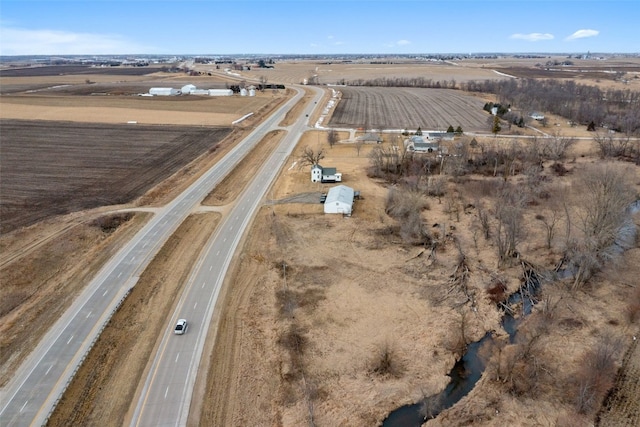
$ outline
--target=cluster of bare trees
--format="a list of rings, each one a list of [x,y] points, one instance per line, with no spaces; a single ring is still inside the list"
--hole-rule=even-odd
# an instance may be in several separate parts
[[[487,208],[478,200],[475,205],[479,228],[483,236],[495,244],[499,261],[497,267],[507,267],[518,254],[518,244],[525,238],[527,230],[525,212],[544,201],[544,207],[534,216],[541,226],[546,247],[550,249],[558,243],[558,251],[564,254],[564,265],[574,278],[573,288],[582,287],[623,246],[632,244],[633,228],[627,208],[638,196],[625,177],[625,169],[609,165],[593,165],[574,171],[572,193],[579,196],[573,199],[556,193],[564,190],[549,185],[550,175],[544,174],[542,165],[546,161],[554,161],[551,171],[564,176],[568,171],[562,162],[576,139],[555,135],[523,145],[516,141],[491,145],[481,145],[472,150],[469,143],[461,142],[454,149],[456,155],[439,158],[412,154],[393,145],[376,147],[370,153],[370,175],[388,180],[395,185],[389,192],[386,212],[400,221],[403,241],[424,243],[427,238],[420,215],[425,206],[422,200],[426,196],[441,198],[447,193],[447,180],[458,182],[461,176],[470,173],[498,177],[500,181],[493,182],[488,196],[495,203]],[[560,242],[555,241],[560,227],[564,225],[564,238]],[[515,187],[510,178],[517,175],[521,176],[520,184]],[[461,202],[446,198],[458,211]]]
[[[616,130],[627,135],[636,135],[640,133],[640,92],[628,90],[620,90],[610,89],[606,91],[594,86],[579,84],[570,80],[557,80],[519,79],[517,80],[488,80],[483,82],[471,81],[460,85],[462,89],[473,92],[480,92],[496,94],[502,103],[517,106],[520,110],[529,111],[546,111],[564,117],[572,122],[587,125],[592,122],[598,127],[603,127]]]
[[[575,223],[579,233],[572,234],[570,230],[572,223],[569,214],[566,219],[569,229],[565,252],[574,276],[574,289],[584,284],[622,249],[632,246],[635,240],[635,226],[632,221],[629,212],[630,205],[638,196],[625,177],[624,170],[610,165],[594,165],[585,170],[575,184],[577,190],[573,193],[580,195],[575,206]]]
[[[435,81],[431,79],[420,76],[408,77],[391,77],[385,76],[372,79],[359,79],[348,81],[342,78],[337,84],[345,84],[351,86],[366,86],[389,87],[404,87],[429,88],[458,89],[458,84],[454,79],[447,81]]]

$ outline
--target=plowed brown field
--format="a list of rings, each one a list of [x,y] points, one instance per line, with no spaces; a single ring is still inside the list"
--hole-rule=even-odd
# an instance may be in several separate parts
[[[450,126],[456,127],[461,126],[464,131],[472,131],[487,130],[487,113],[483,111],[484,101],[479,98],[454,90],[446,89],[366,87],[341,87],[342,96],[329,123],[330,127],[344,127],[353,128],[361,127],[383,129],[415,129],[446,130]]]
[[[0,136],[0,166],[2,170],[2,193],[0,197],[2,220],[1,229],[2,233],[55,215],[107,205],[127,203],[132,201],[206,151],[215,149],[216,145],[231,132],[229,127],[213,128],[164,126],[84,124],[61,122],[33,121],[7,121],[0,122],[2,129]]]

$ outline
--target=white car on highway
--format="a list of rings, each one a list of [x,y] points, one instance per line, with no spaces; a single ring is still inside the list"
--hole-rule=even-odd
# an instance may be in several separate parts
[[[175,334],[181,335],[185,333],[187,328],[187,321],[184,319],[179,319],[176,324],[174,331]]]

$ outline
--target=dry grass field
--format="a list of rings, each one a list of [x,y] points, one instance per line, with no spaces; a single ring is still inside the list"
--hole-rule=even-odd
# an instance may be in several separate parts
[[[312,414],[315,425],[371,426],[379,424],[391,410],[442,390],[450,380],[447,375],[460,352],[460,334],[469,343],[492,331],[499,339],[505,335],[499,323],[500,313],[486,290],[499,278],[511,293],[520,284],[522,271],[518,264],[498,269],[495,242],[478,236],[478,208],[493,203],[487,192],[495,177],[474,175],[460,181],[447,178],[447,197],[429,197],[421,216],[441,241],[435,253],[402,242],[396,231],[399,224],[384,211],[390,184],[368,177],[369,153],[375,146],[356,147],[342,131],[338,145],[329,148],[325,132],[306,132],[256,218],[227,280],[223,305],[211,324],[217,341],[208,343],[210,357],[202,363],[189,425],[305,425]],[[533,359],[540,386],[524,393],[509,381],[496,380],[490,369],[467,397],[426,425],[591,425],[594,417],[575,413],[572,395],[582,359],[601,336],[618,337],[630,360],[638,360],[638,346],[631,347],[630,336],[639,336],[638,323],[626,314],[640,295],[636,290],[640,256],[636,246],[594,279],[591,285],[575,293],[562,282],[545,287],[543,298],[555,307],[549,330],[536,345]],[[191,216],[144,275],[144,279],[113,320],[84,366],[54,415],[51,425],[120,425],[127,420],[128,404],[158,334],[158,320],[132,342],[140,321],[153,313],[159,320],[180,291],[181,279],[218,220],[214,213]],[[3,280],[3,291],[11,288],[23,303],[2,318],[3,336],[14,340],[2,343],[2,384],[33,342],[17,345],[25,325],[16,326],[15,318],[29,312],[29,325],[50,323],[59,312],[44,309],[52,305],[62,309],[116,246],[142,225],[147,215],[139,212],[113,230],[104,231],[92,219],[120,217],[112,212],[125,206],[109,206],[45,220],[1,236],[4,279],[11,268],[17,271],[10,283]],[[200,124],[200,115],[240,114],[244,107],[231,100],[145,100],[127,95],[87,95],[84,79],[99,80],[105,89],[118,79],[130,79],[129,88],[144,87],[149,76],[108,76],[74,77],[76,87],[0,97],[0,115],[9,125],[42,107],[49,110],[39,118],[72,121],[83,108],[97,111],[80,121],[124,124],[125,114],[142,113],[154,124],[179,114],[186,124]],[[497,61],[490,64],[322,64],[315,62],[276,65],[275,69],[241,72],[246,80],[266,76],[269,82],[298,83],[315,71],[321,83],[386,75],[428,76],[434,80],[508,78],[493,71],[515,66]],[[327,190],[329,185],[310,182],[308,168],[299,168],[299,157],[305,147],[326,150],[322,165],[343,171],[344,183],[363,193],[351,218],[323,215],[321,204],[291,202]],[[142,209],[162,203],[220,157],[240,135],[233,133],[213,152],[209,151],[126,207]],[[526,214],[526,237],[518,248],[526,259],[550,269],[560,257],[559,246],[549,249],[544,245],[544,229],[536,215],[552,207],[553,198],[535,200]],[[619,375],[608,413],[600,415],[603,425],[637,425],[638,407],[624,402],[637,401],[637,364],[625,361],[628,376]],[[280,134],[273,134],[209,197],[203,210],[224,212],[244,186],[252,168],[274,148]],[[574,146],[563,165],[571,172],[563,176],[554,174],[550,164],[545,164],[543,185],[573,188],[583,170],[600,161],[592,141],[584,139]],[[470,306],[464,292],[452,286],[452,274],[458,262],[461,248],[468,259],[468,290],[476,301]],[[473,116],[478,100],[461,97],[454,112],[435,121]],[[11,81],[14,87],[51,87],[68,76],[40,76],[42,83]],[[190,76],[162,75],[156,87],[195,82]],[[100,133],[120,126],[45,123],[57,131],[93,125]],[[551,118],[551,124],[565,135],[589,136],[581,129],[564,127],[562,118]],[[390,95],[388,111],[397,111],[407,91],[399,90]],[[540,303],[524,327],[534,331],[545,311]],[[263,114],[286,94],[263,93]],[[378,88],[367,100],[369,111],[381,110]],[[625,169],[636,190],[640,184],[640,171],[634,166]],[[416,109],[406,121],[428,120],[442,110],[426,115]],[[479,143],[489,145],[516,140],[478,136]],[[526,186],[523,173],[509,178],[513,186]],[[359,118],[358,106],[346,108],[340,114]],[[393,369],[379,370],[385,356]],[[19,118],[5,116],[22,105]],[[237,131],[250,130],[257,117]],[[616,353],[616,367],[623,363],[622,354]],[[505,348],[504,358],[519,346]],[[73,287],[58,292],[61,282]],[[224,74],[207,78],[223,82]],[[420,126],[411,122],[398,128]],[[581,195],[569,192],[573,201]],[[129,369],[123,361],[135,361]]]

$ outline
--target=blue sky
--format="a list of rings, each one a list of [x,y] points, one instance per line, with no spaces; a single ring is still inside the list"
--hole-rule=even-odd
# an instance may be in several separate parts
[[[601,52],[608,53],[640,53],[640,0],[394,0],[351,0],[341,1],[319,0],[276,1],[264,0],[126,0],[0,0],[0,55],[143,54],[341,54],[477,53],[484,52],[524,53],[530,52],[559,53]]]

